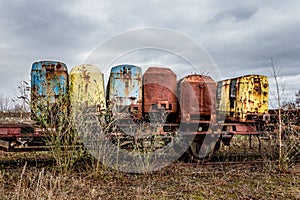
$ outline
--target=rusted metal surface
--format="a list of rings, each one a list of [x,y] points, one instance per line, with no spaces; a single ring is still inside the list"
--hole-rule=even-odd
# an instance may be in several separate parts
[[[107,98],[108,102],[112,105],[114,113],[129,113],[129,108],[131,104],[136,104],[141,101],[142,95],[142,72],[141,68],[133,65],[119,65],[111,68],[110,76],[107,88]]]
[[[246,123],[226,123],[224,124],[223,125],[223,131],[222,129],[223,135],[225,132],[225,135],[258,135],[262,133],[258,131],[255,125],[256,124]]]
[[[99,69],[95,66],[87,64],[77,66],[73,67],[70,73],[69,78],[70,79],[69,83],[70,99],[71,105],[73,109],[78,108],[79,105],[81,108],[88,107],[95,107],[95,112],[105,111],[106,106],[105,97],[104,82],[104,78],[103,73],[101,73]]]
[[[243,76],[232,79],[225,80],[218,83],[218,88],[217,95],[218,99],[217,108],[219,112],[224,114],[229,121],[249,121],[257,119],[268,112],[268,100],[269,88],[268,77],[261,75],[246,75],[248,76]]]
[[[27,134],[34,133],[34,129],[33,125],[26,124],[22,123],[0,123],[0,138],[18,137],[22,136],[22,134]]]
[[[54,115],[54,110],[52,106],[60,105],[67,102],[68,82],[68,74],[67,67],[64,63],[55,61],[41,61],[33,63],[31,73],[31,110],[32,118],[36,119],[41,116],[48,111],[45,110],[52,110]],[[55,111],[56,112],[60,112],[62,108],[58,108],[60,109]]]
[[[57,100],[57,96],[63,95],[67,93],[68,80],[68,76],[67,67],[64,63],[53,61],[41,61],[33,63],[31,73],[31,89],[32,97],[37,97],[37,98],[45,96],[49,97],[51,102],[55,102]]]
[[[144,86],[143,93],[143,110],[145,115],[153,113],[168,113],[169,121],[175,122],[176,116],[178,109],[178,102],[176,94],[177,94],[177,85],[176,74],[172,70],[168,68],[150,67],[143,76],[143,88]]]
[[[136,103],[134,103],[130,104],[129,110],[132,118],[134,119],[141,120],[143,116],[142,115],[142,102],[141,100]]]
[[[190,75],[185,77],[178,82],[179,93],[180,99],[180,104],[181,122],[186,123],[211,123],[215,122],[215,108],[216,86],[216,82],[212,78],[208,76],[198,75]]]
[[[223,117],[229,117],[230,109],[230,100],[229,96],[230,90],[230,85],[231,81],[230,79],[228,80],[224,80],[217,83],[217,105],[216,103],[217,109],[217,113],[218,117],[222,118]]]
[[[36,123],[32,121],[27,121],[29,122],[24,122],[20,123],[16,122],[1,122],[0,125],[0,146],[1,150],[12,151],[23,149],[32,149],[32,145],[40,145],[43,140],[41,139],[47,137],[49,132],[45,130],[43,131],[37,131],[37,130],[42,128],[40,128],[34,124]],[[40,147],[35,149],[39,149],[40,151]]]

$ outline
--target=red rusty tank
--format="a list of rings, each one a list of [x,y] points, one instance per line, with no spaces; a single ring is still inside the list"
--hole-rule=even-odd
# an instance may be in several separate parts
[[[145,118],[149,117],[153,119],[153,116],[160,117],[167,117],[163,120],[166,122],[175,122],[177,117],[177,110],[178,102],[176,94],[177,88],[177,83],[176,74],[172,70],[168,68],[155,67],[151,67],[143,74],[143,111]]]
[[[189,75],[185,77],[178,82],[179,93],[180,113],[181,123],[193,123],[208,124],[215,121],[215,107],[216,87],[216,83],[211,77],[202,75],[198,75]]]

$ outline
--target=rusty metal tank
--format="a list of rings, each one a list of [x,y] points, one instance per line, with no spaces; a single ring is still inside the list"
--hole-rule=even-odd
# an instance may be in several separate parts
[[[255,120],[261,117],[268,112],[268,103],[269,85],[267,76],[259,75],[245,75],[247,76],[236,77],[238,78],[229,79],[218,82],[217,99],[217,109],[219,113],[223,113],[225,116],[227,121],[248,121]]]
[[[154,117],[162,117],[163,114],[167,118],[162,120],[168,122],[176,122],[177,118],[178,104],[178,100],[176,95],[177,93],[177,79],[176,75],[172,70],[168,68],[156,67],[149,67],[143,76],[143,112],[146,119],[152,116],[152,121]]]
[[[181,123],[200,123],[209,125],[215,121],[215,116],[216,100],[215,102],[216,94],[216,90],[217,86],[215,81],[211,77],[202,75],[198,75],[189,75],[185,77],[178,82],[180,105],[180,113]],[[208,126],[205,127],[208,128]]]
[[[142,69],[138,66],[123,64],[125,65],[119,65],[112,68],[110,74],[109,81],[108,81],[106,97],[110,105],[112,106],[112,110],[114,114],[121,113],[129,113],[130,105],[136,104],[141,101],[142,97]]]
[[[56,61],[39,61],[32,64],[31,75],[31,115],[33,119],[41,118],[46,115],[48,116],[41,120],[50,121],[57,117],[57,113],[67,112],[68,100],[68,72],[66,64]]]
[[[85,64],[73,67],[69,75],[69,84],[70,102],[73,110],[79,106],[82,108],[87,107],[94,107],[96,112],[104,111],[106,107],[105,97],[104,82],[104,76],[102,72],[95,66],[88,64]]]

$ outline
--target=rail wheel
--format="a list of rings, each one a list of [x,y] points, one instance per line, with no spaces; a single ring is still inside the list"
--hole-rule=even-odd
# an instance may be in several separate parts
[[[218,135],[202,135],[195,137],[195,139],[191,144],[186,153],[189,161],[194,162],[201,162],[210,160],[214,152],[218,150],[220,147],[220,141]]]

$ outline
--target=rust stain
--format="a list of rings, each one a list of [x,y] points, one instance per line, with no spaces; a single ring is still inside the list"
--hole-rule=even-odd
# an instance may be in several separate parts
[[[215,106],[216,90],[217,86],[215,81],[208,76],[198,75],[190,75],[178,81],[178,87],[180,87],[180,92],[181,120],[182,122],[205,121],[210,121],[215,119]]]
[[[218,94],[220,93],[221,98],[218,98],[217,107],[219,112],[224,113],[228,119],[233,120],[244,121],[248,120],[248,116],[257,115],[262,115],[268,112],[268,98],[269,88],[268,79],[266,76],[258,75],[247,75],[233,79],[229,79],[218,83],[223,85],[219,89]]]
[[[177,92],[177,84],[176,75],[171,69],[167,68],[150,67],[145,73],[143,77],[144,95],[144,112],[148,113],[151,112],[159,112],[159,110],[164,110],[167,112],[177,113],[177,106],[178,102],[176,94]]]

